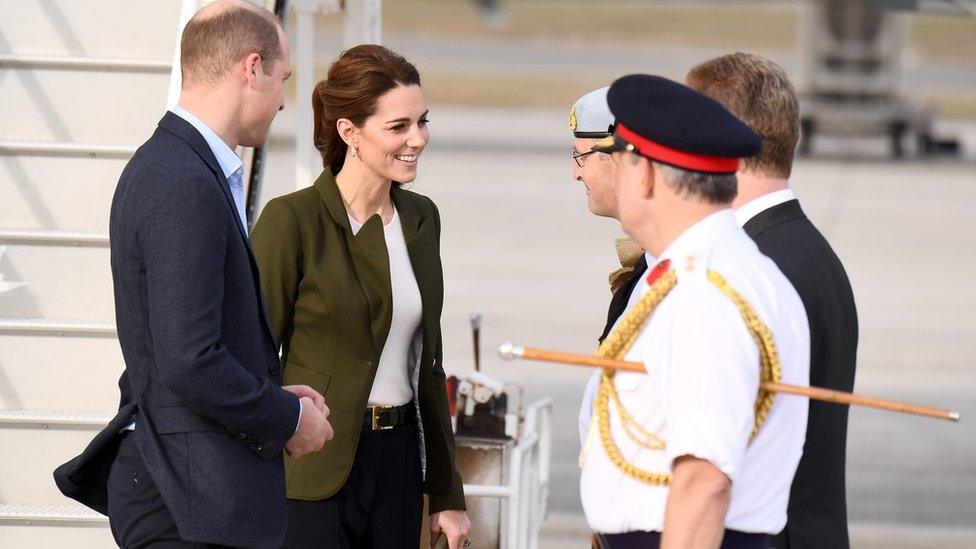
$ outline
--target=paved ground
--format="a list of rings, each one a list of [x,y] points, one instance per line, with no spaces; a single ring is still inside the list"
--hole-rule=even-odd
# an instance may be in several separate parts
[[[976,539],[976,427],[976,379],[971,368],[976,349],[976,326],[970,317],[976,308],[976,288],[970,281],[976,262],[976,218],[971,214],[976,195],[976,125],[960,121],[944,127],[966,138],[967,159],[893,162],[849,159],[837,152],[832,159],[800,160],[795,168],[794,187],[809,216],[822,229],[846,265],[855,289],[861,324],[857,390],[864,393],[939,405],[962,411],[964,422],[951,424],[858,408],[851,413],[848,468],[849,510],[857,547],[916,547],[942,540],[957,547],[962,539]],[[582,186],[570,179],[569,147],[563,111],[514,111],[432,107],[432,143],[421,162],[420,177],[411,187],[434,198],[442,211],[446,302],[443,318],[446,369],[455,374],[469,370],[472,362],[467,319],[472,311],[483,313],[487,374],[523,385],[528,400],[550,395],[555,401],[555,441],[551,495],[552,520],[545,533],[546,547],[574,547],[584,529],[578,497],[576,413],[580,391],[589,372],[565,366],[502,363],[490,352],[505,340],[577,352],[591,352],[603,321],[609,296],[605,276],[613,267],[612,239],[620,234],[616,223],[587,214]],[[292,180],[288,139],[276,136],[265,197],[286,192]],[[287,110],[274,129],[277,136],[291,123]]]

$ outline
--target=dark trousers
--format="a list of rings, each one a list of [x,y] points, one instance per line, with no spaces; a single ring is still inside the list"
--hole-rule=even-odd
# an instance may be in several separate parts
[[[223,546],[191,542],[181,540],[174,521],[147,469],[134,442],[131,432],[125,432],[108,478],[108,511],[111,530],[116,543],[124,549],[218,549]]]
[[[659,532],[629,532],[621,534],[597,534],[597,545],[595,549],[659,549],[661,537]],[[770,536],[763,534],[751,534],[726,529],[720,549],[771,549]]]
[[[320,501],[288,500],[288,525],[284,549],[418,549],[423,521],[422,478],[418,431],[415,418],[412,414],[406,423],[388,431],[362,430],[350,475],[340,490],[330,498]]]

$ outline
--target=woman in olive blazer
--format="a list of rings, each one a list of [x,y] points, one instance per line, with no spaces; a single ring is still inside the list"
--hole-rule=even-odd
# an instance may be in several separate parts
[[[327,167],[311,187],[269,201],[251,235],[263,291],[281,354],[284,384],[305,384],[324,394],[335,436],[320,452],[285,461],[290,526],[285,547],[418,547],[421,524],[421,488],[428,498],[432,536],[444,531],[454,548],[465,542],[470,524],[464,512],[462,483],[456,468],[453,432],[447,404],[439,322],[443,300],[443,279],[439,253],[440,219],[431,199],[401,188],[395,181],[411,181],[416,174],[417,158],[427,142],[426,113],[416,71],[405,59],[381,46],[359,46],[346,52],[331,66],[328,78],[318,84],[314,96],[316,141]],[[391,273],[396,273],[386,235],[397,216],[422,306],[419,323],[405,361],[413,399],[406,417],[388,418],[366,408],[394,316]],[[409,457],[371,454],[390,452],[376,421],[414,425],[408,446],[394,453],[418,454],[415,465]],[[406,480],[384,476],[406,462]],[[357,101],[335,104],[335,97],[359,96]],[[391,507],[374,501],[406,500]],[[396,116],[397,127],[388,127],[387,116]]]

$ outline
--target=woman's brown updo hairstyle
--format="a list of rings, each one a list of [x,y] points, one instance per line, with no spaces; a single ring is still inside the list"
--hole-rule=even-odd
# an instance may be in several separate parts
[[[367,118],[376,112],[378,98],[400,85],[421,85],[418,70],[402,56],[380,45],[366,44],[347,49],[330,67],[326,78],[316,85],[312,95],[314,119],[314,142],[323,159],[323,165],[332,169],[334,175],[342,168],[348,147],[338,134],[337,121],[342,118],[349,119],[356,127],[361,127]]]

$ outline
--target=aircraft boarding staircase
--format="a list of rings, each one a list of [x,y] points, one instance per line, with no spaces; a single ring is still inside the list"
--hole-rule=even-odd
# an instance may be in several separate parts
[[[0,0],[0,549],[69,548],[77,549],[115,547],[106,518],[60,495],[51,477],[55,467],[78,454],[113,415],[119,399],[117,382],[124,365],[116,336],[107,229],[110,204],[120,172],[137,147],[150,136],[166,106],[175,104],[179,93],[178,38],[184,22],[207,0]],[[465,485],[469,498],[495,501],[472,517],[489,545],[507,549],[536,547],[547,500],[551,403],[543,400],[526,408],[520,436],[494,465],[473,461],[472,484]],[[382,0],[251,0],[283,14],[290,7],[289,31],[296,76],[296,97],[309,97],[315,81],[314,15],[343,12],[343,46],[380,41]],[[321,166],[312,142],[310,101],[296,101],[296,187],[310,185]],[[249,221],[257,215],[262,152],[244,149]],[[470,448],[477,457],[485,452]]]
[[[93,2],[73,0],[1,0],[0,17],[0,546],[6,549],[48,547],[114,547],[105,518],[61,496],[52,479],[53,468],[80,452],[111,416],[119,397],[116,383],[124,364],[116,337],[107,230],[110,205],[119,174],[131,154],[152,132],[165,107],[178,97],[179,77],[171,78],[181,23],[195,12],[197,2],[108,0]]]

